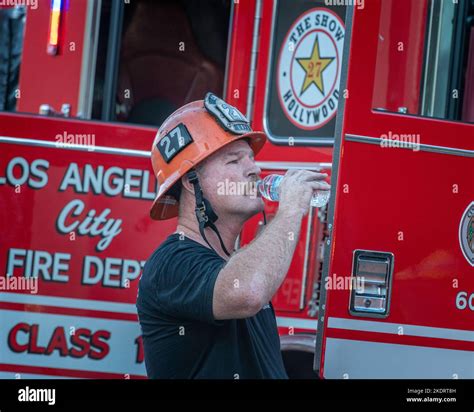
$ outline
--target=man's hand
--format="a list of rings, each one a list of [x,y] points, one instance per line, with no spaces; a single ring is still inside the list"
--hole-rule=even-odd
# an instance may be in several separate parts
[[[308,213],[310,206],[311,198],[316,190],[330,190],[330,185],[324,180],[329,176],[325,173],[321,173],[305,170],[289,170],[284,176],[280,186],[280,193],[279,212],[286,213],[295,213],[300,214],[303,216]]]

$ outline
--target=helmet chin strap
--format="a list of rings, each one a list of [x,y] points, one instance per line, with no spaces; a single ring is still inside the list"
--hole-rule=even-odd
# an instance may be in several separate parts
[[[192,170],[186,173],[190,183],[193,184],[196,203],[195,212],[199,225],[199,230],[202,237],[204,239],[211,249],[215,250],[207,240],[204,229],[209,226],[216,234],[219,240],[221,248],[227,256],[231,256],[225,246],[218,230],[214,222],[217,221],[218,217],[214,211],[209,201],[205,199],[195,170]]]
[[[209,201],[205,198],[204,198],[197,174],[195,170],[190,170],[187,174],[188,179],[191,184],[193,184],[196,203],[195,212],[199,225],[199,230],[202,237],[211,249],[215,251],[207,239],[204,228],[209,227],[216,233],[222,249],[227,256],[231,256],[225,246],[218,230],[214,222],[217,221],[218,217],[214,211]],[[265,210],[262,211],[263,217],[263,224],[266,226],[267,222]]]

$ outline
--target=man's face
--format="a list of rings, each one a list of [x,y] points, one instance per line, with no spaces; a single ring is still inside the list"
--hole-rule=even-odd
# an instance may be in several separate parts
[[[257,213],[263,211],[264,205],[262,198],[257,195],[255,185],[250,183],[258,181],[261,170],[255,163],[253,150],[245,140],[238,140],[227,145],[204,161],[198,170],[201,186],[205,196],[210,202],[218,216],[225,216],[232,215],[241,217],[246,220]]]

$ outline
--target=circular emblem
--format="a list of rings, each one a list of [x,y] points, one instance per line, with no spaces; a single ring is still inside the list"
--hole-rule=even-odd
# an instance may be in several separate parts
[[[459,240],[461,249],[466,259],[472,267],[474,264],[474,200],[465,210],[461,219],[459,229]]]
[[[279,100],[282,108],[289,121],[299,128],[307,130],[314,130],[320,128],[332,119],[336,114],[339,95],[339,87],[345,28],[343,23],[339,16],[330,10],[323,8],[313,8],[298,17],[288,32],[284,40],[280,51],[277,70],[277,84]]]

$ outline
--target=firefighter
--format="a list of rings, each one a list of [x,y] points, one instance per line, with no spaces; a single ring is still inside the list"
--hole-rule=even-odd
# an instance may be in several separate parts
[[[256,195],[254,183],[262,172],[253,159],[267,141],[264,133],[252,131],[248,121],[238,110],[209,92],[203,100],[186,104],[168,117],[160,128],[152,148],[152,165],[158,181],[158,193],[149,214],[156,220],[178,217],[178,228],[155,250],[146,263],[139,284],[137,307],[143,338],[146,370],[149,378],[212,378],[235,379],[260,378],[287,378],[282,359],[274,310],[270,301],[287,274],[299,236],[302,217],[307,214],[313,192],[318,189],[328,189],[326,174],[303,170],[289,170],[282,180],[279,209],[274,218],[249,245],[235,251],[234,246],[245,222],[265,208],[262,198]]]

